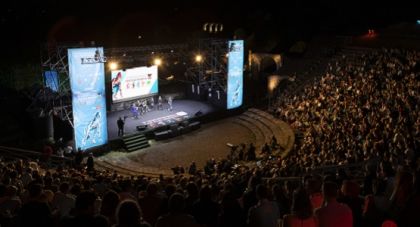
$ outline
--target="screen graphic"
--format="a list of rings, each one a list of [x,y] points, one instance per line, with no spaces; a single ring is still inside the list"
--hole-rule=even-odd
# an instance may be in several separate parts
[[[86,149],[107,143],[106,103],[105,94],[104,62],[107,60],[103,55],[103,47],[98,48],[86,48],[68,49],[69,69],[70,81],[72,93],[72,98],[74,133],[76,148]]]
[[[244,44],[243,40],[237,40],[233,41],[229,41],[228,46],[229,55],[228,56],[228,76],[227,99],[227,109],[231,109],[236,108],[242,105],[243,95],[243,73],[244,51]]]
[[[44,75],[45,86],[49,88],[53,91],[58,92],[59,84],[58,75],[56,71],[46,71],[45,70]]]
[[[158,93],[158,67],[156,65],[149,67],[140,67],[132,68],[124,70],[117,70],[111,72],[112,96],[113,102],[116,102],[128,100],[142,96],[146,96]]]

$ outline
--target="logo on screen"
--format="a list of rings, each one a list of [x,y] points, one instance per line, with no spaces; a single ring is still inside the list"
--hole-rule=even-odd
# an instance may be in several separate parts
[[[231,43],[229,48],[229,52],[237,52],[241,51],[241,46],[237,46],[236,43]]]
[[[81,64],[89,64],[104,63],[108,60],[107,59],[99,49],[98,48],[95,52],[94,56],[92,57],[81,58]]]

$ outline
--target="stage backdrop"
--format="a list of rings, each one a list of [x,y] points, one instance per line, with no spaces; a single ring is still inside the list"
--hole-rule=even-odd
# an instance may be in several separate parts
[[[132,68],[124,70],[117,70],[111,72],[112,91],[112,98],[113,102],[117,102],[124,101],[140,97],[145,96],[153,95],[158,93],[158,67],[156,65],[149,67],[140,67]]]
[[[53,91],[58,92],[59,85],[59,81],[57,71],[45,71],[44,74],[44,78],[45,86],[49,88]]]
[[[236,40],[234,41],[229,41],[228,46],[229,55],[228,56],[228,70],[227,103],[227,109],[237,108],[242,105],[243,93],[243,73],[244,51],[244,44],[243,40]]]
[[[98,48],[86,48],[68,49],[69,71],[72,94],[72,101],[74,125],[74,135],[76,148],[86,149],[107,143],[106,103],[105,94],[104,63],[106,60],[103,54],[103,47]]]

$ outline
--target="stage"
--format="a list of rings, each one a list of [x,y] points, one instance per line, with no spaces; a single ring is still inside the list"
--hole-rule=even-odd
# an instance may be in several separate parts
[[[155,105],[154,109],[149,112],[147,112],[143,115],[139,115],[138,119],[135,119],[129,109],[118,111],[108,112],[107,116],[108,136],[109,139],[112,140],[119,138],[118,133],[117,121],[119,117],[126,117],[124,131],[125,135],[133,134],[138,132],[137,126],[147,125],[147,130],[153,129],[162,126],[167,125],[178,122],[188,119],[194,118],[196,113],[201,112],[202,116],[216,111],[216,108],[210,104],[203,102],[192,100],[173,100],[173,107],[172,111],[168,111],[168,105],[166,102],[163,106],[163,110],[157,110],[157,105]]]

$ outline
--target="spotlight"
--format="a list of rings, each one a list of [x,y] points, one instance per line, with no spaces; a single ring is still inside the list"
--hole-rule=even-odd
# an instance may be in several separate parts
[[[195,56],[195,61],[198,63],[202,62],[203,58],[202,55],[199,54]]]
[[[154,65],[160,66],[162,64],[162,60],[160,58],[156,58],[155,60],[154,58]]]
[[[116,70],[118,68],[118,64],[115,62],[110,62],[108,65],[109,69],[112,70]]]
[[[209,33],[212,33],[213,32],[213,28],[214,24],[212,23],[211,22],[209,29]]]

